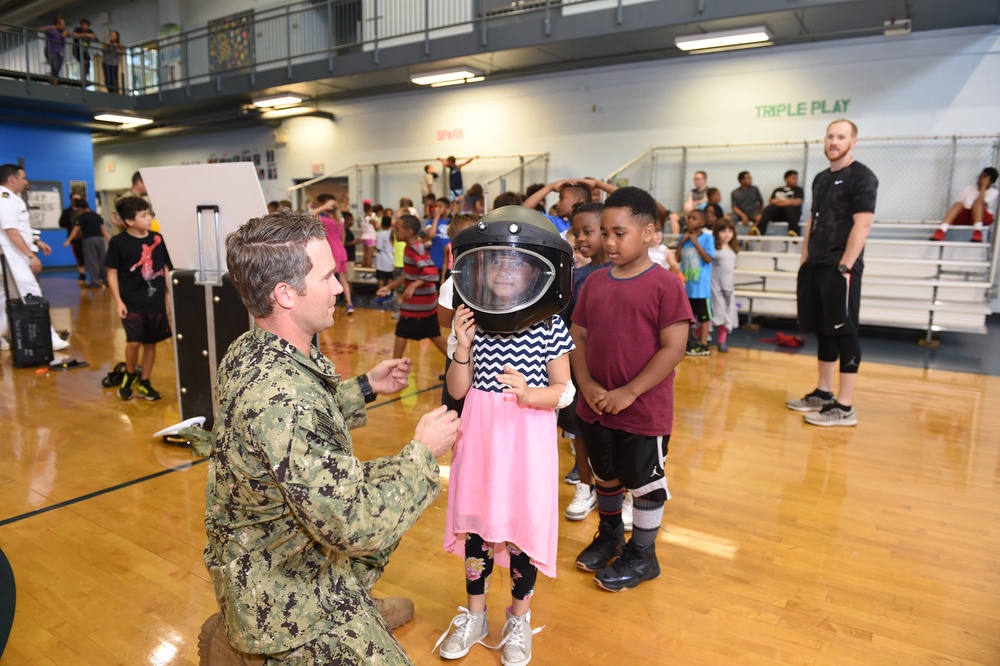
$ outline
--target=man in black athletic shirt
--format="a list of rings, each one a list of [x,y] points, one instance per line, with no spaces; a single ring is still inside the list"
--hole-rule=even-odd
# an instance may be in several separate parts
[[[801,330],[815,333],[818,341],[818,386],[812,393],[786,404],[789,409],[805,412],[804,419],[810,424],[824,426],[852,426],[857,424],[857,415],[852,402],[861,355],[858,331],[864,246],[874,219],[878,180],[870,169],[853,158],[852,149],[857,143],[857,127],[853,122],[842,119],[831,122],[825,135],[824,150],[831,167],[819,173],[813,181],[811,216],[804,235],[797,285],[798,317]],[[839,358],[839,381],[838,393],[833,393],[834,373]]]

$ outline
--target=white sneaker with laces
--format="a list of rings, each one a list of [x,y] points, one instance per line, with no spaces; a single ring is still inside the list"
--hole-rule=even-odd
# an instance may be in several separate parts
[[[577,483],[575,489],[575,493],[573,499],[565,511],[565,516],[568,520],[575,521],[583,520],[587,516],[597,507],[597,497],[596,490],[587,484],[581,483]]]
[[[786,407],[792,410],[802,412],[817,412],[834,401],[834,397],[826,398],[819,394],[819,389],[815,389],[814,391],[797,400],[786,401]]]
[[[624,525],[624,531],[631,532],[633,528],[633,499],[630,492],[626,491],[623,499],[622,514],[622,518]]]
[[[804,421],[813,425],[829,427],[834,426],[857,426],[857,414],[853,406],[846,410],[841,409],[832,402],[819,411],[808,413],[803,416]]]
[[[494,649],[504,648],[501,654],[501,663],[505,666],[526,666],[531,660],[532,636],[542,630],[545,626],[532,630],[530,623],[531,616],[530,611],[521,616],[513,616],[509,609],[506,614],[507,620],[502,632],[502,640]]]
[[[444,659],[457,659],[465,656],[476,643],[481,643],[487,637],[489,632],[486,611],[474,613],[461,606],[457,609],[461,612],[454,618],[449,626],[439,638],[432,651],[440,649],[439,654]],[[454,631],[449,634],[454,626]]]

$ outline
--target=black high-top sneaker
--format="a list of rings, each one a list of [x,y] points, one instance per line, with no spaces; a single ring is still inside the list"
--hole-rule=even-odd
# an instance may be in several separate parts
[[[631,541],[623,547],[621,555],[615,562],[601,570],[595,577],[596,584],[603,589],[614,592],[618,592],[637,587],[640,583],[657,578],[661,574],[655,551],[655,543],[647,546],[639,546]]]

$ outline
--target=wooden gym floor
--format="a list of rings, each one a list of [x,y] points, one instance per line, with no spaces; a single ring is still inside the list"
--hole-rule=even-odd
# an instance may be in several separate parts
[[[533,606],[536,664],[1000,664],[1000,378],[872,363],[863,365],[856,401],[861,423],[855,428],[827,429],[808,426],[783,403],[814,388],[815,364],[813,357],[735,348],[728,354],[683,361],[678,371],[676,416],[667,469],[671,492],[658,549],[663,576],[621,595],[602,592],[572,562],[596,529],[597,513],[578,523],[562,521],[557,579],[540,578]],[[178,420],[171,343],[161,344],[152,382],[164,395],[162,402],[121,401],[99,381],[123,353],[123,336],[107,292],[79,289],[72,274],[58,273],[41,278],[58,326],[73,328],[69,355],[91,365],[63,372],[12,368],[9,352],[0,355],[0,546],[10,561],[17,581],[16,619],[2,662],[6,666],[145,664],[198,664],[196,637],[203,620],[216,609],[212,587],[202,563],[205,465],[186,450],[155,442],[151,433]],[[396,634],[417,665],[442,663],[429,650],[465,599],[462,562],[441,550],[445,500],[443,496],[405,537],[377,592],[411,596],[417,617]],[[439,404],[442,357],[431,345],[410,345],[415,374],[402,397],[382,398],[372,406],[369,427],[354,432],[357,454],[365,458],[394,453],[407,441],[419,415]],[[336,326],[322,336],[323,350],[346,376],[356,375],[391,353],[394,323],[386,312],[360,308],[352,319],[338,311]],[[498,570],[490,593],[491,641],[496,643],[509,596],[507,571]],[[499,664],[499,655],[477,645],[463,662],[470,665]],[[572,466],[568,443],[559,440],[563,471]],[[573,488],[559,479],[561,507],[569,503]]]

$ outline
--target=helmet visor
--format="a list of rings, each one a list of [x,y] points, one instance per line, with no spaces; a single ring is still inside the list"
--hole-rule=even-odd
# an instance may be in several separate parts
[[[473,309],[492,314],[504,314],[527,308],[542,298],[555,278],[555,269],[551,262],[535,252],[521,248],[514,248],[507,246],[488,246],[468,250],[455,260],[453,275],[455,287],[462,300]]]

